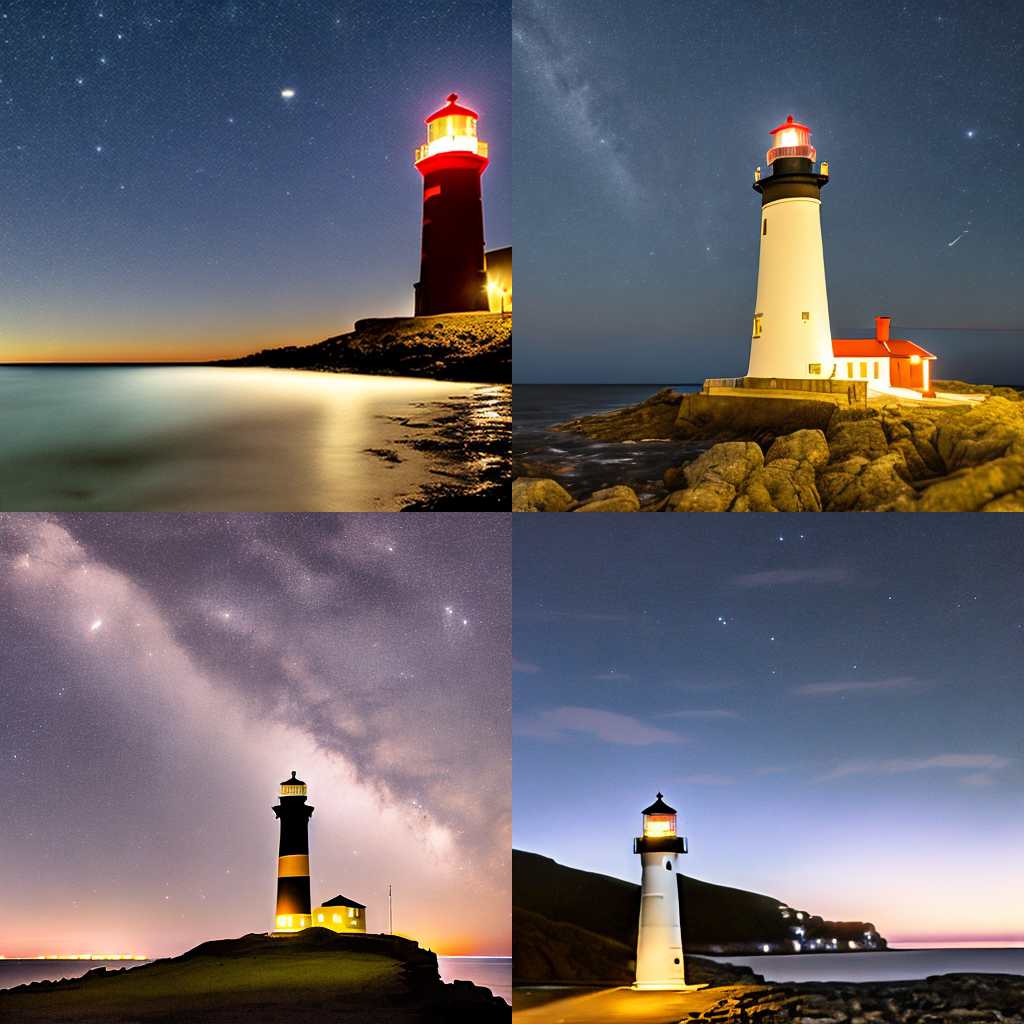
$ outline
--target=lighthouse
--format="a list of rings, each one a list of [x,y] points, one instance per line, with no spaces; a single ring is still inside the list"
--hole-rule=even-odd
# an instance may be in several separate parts
[[[827,162],[815,170],[816,150],[810,143],[811,129],[790,117],[771,131],[772,145],[765,156],[769,173],[762,175],[760,166],[755,171],[753,187],[761,195],[760,240],[756,296],[748,374],[750,378],[827,379],[833,375],[833,355],[829,319],[820,218],[820,190],[829,181]]]
[[[272,808],[280,823],[280,834],[275,925],[274,933],[296,932],[312,925],[309,865],[308,822],[315,809],[307,804],[307,785],[296,777],[296,772],[292,770],[291,777],[280,784],[279,803]]]
[[[415,287],[415,315],[422,316],[456,312],[489,310],[485,256],[481,178],[489,163],[487,144],[479,140],[477,132],[478,113],[457,103],[459,94],[450,93],[444,106],[426,118],[427,140],[415,150],[415,165],[423,179],[423,213],[420,278]]]
[[[634,839],[634,853],[641,855],[642,865],[641,900],[636,965],[636,980],[634,988],[642,990],[678,990],[686,987],[684,966],[677,873],[677,855],[687,853],[686,838],[677,835],[677,811],[663,801],[663,795],[659,792],[655,801],[642,812],[642,836]]]

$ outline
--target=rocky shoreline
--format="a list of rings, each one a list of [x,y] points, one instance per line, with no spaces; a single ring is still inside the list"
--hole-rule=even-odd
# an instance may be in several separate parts
[[[981,974],[948,974],[916,981],[843,983],[833,982],[810,982],[732,989],[707,1010],[690,1012],[684,1020],[716,1021],[725,1024],[780,1024],[785,1021],[800,1024],[948,1024],[965,1022],[1019,1024],[1024,1020],[1024,976]]]
[[[512,488],[513,511],[757,511],[1024,511],[1024,399],[1017,389],[937,381],[935,387],[953,396],[964,393],[965,402],[934,405],[889,401],[856,407],[798,398],[681,394],[666,388],[638,405],[557,425],[552,429],[576,431],[598,440],[706,440],[711,446],[688,463],[667,468],[661,478],[639,488],[616,484],[586,495],[573,495],[551,476],[532,475],[528,464],[520,466]]]

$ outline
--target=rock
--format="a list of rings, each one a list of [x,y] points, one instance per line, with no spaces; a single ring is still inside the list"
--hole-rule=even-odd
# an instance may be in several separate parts
[[[947,477],[929,486],[914,507],[919,511],[1024,511],[1024,454],[1004,457]]]
[[[779,437],[772,443],[765,456],[764,460],[766,465],[780,459],[806,461],[816,468],[823,466],[830,460],[830,449],[823,432],[817,429],[802,429],[790,434]]]
[[[817,484],[823,509],[827,511],[873,511],[884,505],[903,500],[910,502],[917,494],[904,478],[907,472],[902,453],[894,451],[872,460],[857,454],[842,462],[830,464],[819,474]]]
[[[605,413],[582,417],[552,426],[553,431],[575,431],[594,439],[612,441],[670,438],[683,396],[669,388],[665,388],[639,404]]]
[[[821,512],[821,500],[817,489],[815,467],[809,460],[799,461],[792,459],[777,458],[760,469],[754,470],[744,485],[744,491],[733,504],[732,511],[769,512]]]
[[[989,398],[970,410],[945,417],[938,424],[936,446],[939,455],[950,472],[1014,454],[1024,454],[1024,403],[1015,402],[999,396]]]
[[[859,456],[872,461],[888,453],[888,443],[879,418],[866,418],[854,420],[844,420],[829,427],[828,440],[832,462],[842,462],[853,456]]]
[[[571,495],[556,481],[544,478],[518,478],[512,482],[512,511],[531,512],[563,512],[568,510],[576,503]]]
[[[666,505],[666,511],[680,512],[685,511],[712,512],[729,510],[752,472],[763,468],[764,460],[760,447],[752,442],[724,442],[714,446],[683,468],[683,473],[690,486],[685,490],[673,492]]]
[[[778,437],[805,429],[824,429],[830,422],[837,407],[830,401],[787,397],[772,397],[744,394],[741,389],[727,395],[711,395],[691,393],[682,396],[672,434],[677,439],[704,439],[722,441],[736,439],[757,441],[767,447]]]
[[[636,494],[630,487],[622,485],[607,488],[594,492],[589,499],[573,511],[580,512],[634,512],[639,510],[641,504]]]

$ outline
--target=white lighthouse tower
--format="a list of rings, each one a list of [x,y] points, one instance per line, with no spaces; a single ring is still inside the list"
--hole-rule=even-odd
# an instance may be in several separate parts
[[[686,838],[677,835],[676,811],[664,802],[659,791],[655,802],[643,811],[643,835],[634,840],[634,853],[640,854],[642,859],[641,905],[640,909],[635,988],[642,990],[678,990],[686,988],[677,879],[677,855],[687,852]]]
[[[771,131],[773,146],[767,151],[766,162],[771,173],[762,176],[760,167],[756,168],[753,188],[762,195],[758,276],[748,376],[754,378],[827,379],[833,375],[834,363],[828,309],[820,218],[820,190],[828,181],[828,164],[823,162],[815,173],[816,150],[810,143],[810,128],[789,118]]]

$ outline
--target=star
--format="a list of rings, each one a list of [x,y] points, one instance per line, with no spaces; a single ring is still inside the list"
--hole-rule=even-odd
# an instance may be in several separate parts
[[[90,626],[90,632],[94,633],[98,631],[103,625],[103,621],[101,618],[97,618]]]
[[[969,139],[973,139],[975,136],[975,130],[969,129],[966,133],[966,137]]]
[[[286,100],[289,100],[295,97],[295,90],[291,88],[286,88],[281,90],[281,97]]]

